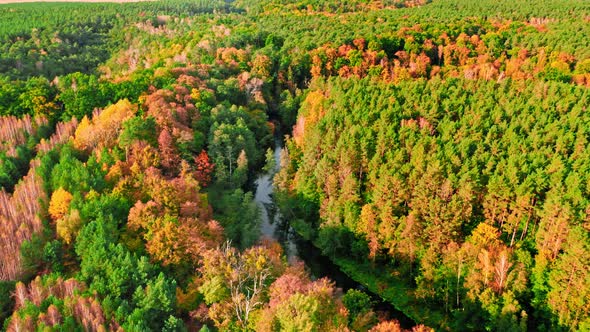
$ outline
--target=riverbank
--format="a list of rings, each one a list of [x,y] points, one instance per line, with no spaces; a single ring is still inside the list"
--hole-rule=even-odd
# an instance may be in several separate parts
[[[389,271],[385,270],[383,266],[377,268],[368,261],[361,262],[346,256],[339,256],[329,257],[321,255],[341,273],[342,273],[353,282],[365,288],[367,292],[376,296],[382,301],[391,305],[395,310],[399,312],[398,317],[403,316],[407,317],[406,323],[411,321],[415,324],[423,324],[432,327],[437,327],[444,330],[448,327],[447,319],[441,311],[434,311],[425,303],[419,303],[413,300],[412,291],[407,282],[396,276]],[[290,224],[293,230],[308,246],[312,246],[316,251],[321,252],[321,246],[313,239],[312,230],[305,227],[305,223],[296,221]]]
[[[399,309],[401,302],[394,302],[390,300],[401,290],[389,288],[387,293],[393,296],[384,297],[374,285],[364,285],[354,278],[353,268],[343,260],[333,260],[322,254],[321,250],[307,237],[299,233],[291,224],[290,220],[284,220],[277,208],[275,200],[273,180],[274,176],[281,168],[282,141],[279,135],[275,140],[274,159],[274,168],[266,173],[260,175],[255,181],[256,189],[254,199],[261,211],[261,217],[260,232],[262,236],[278,241],[282,246],[289,261],[300,260],[304,262],[311,275],[315,278],[327,277],[334,282],[336,286],[345,292],[351,289],[363,289],[373,300],[375,310],[380,311],[391,319],[396,319],[403,328],[409,329],[416,325],[416,320]]]
[[[382,312],[386,314],[388,319],[393,319],[397,320],[402,328],[409,329],[417,325],[417,321],[382,296],[375,290],[354,279],[352,274],[348,273],[344,265],[340,265],[343,261],[334,260],[322,254],[320,249],[311,242],[303,238],[295,233],[298,252],[300,257],[305,263],[311,274],[317,278],[327,277],[345,292],[351,289],[361,290],[372,298],[374,310]]]
[[[377,294],[385,301],[392,304],[398,310],[410,318],[414,321],[431,327],[436,326],[443,329],[446,327],[445,318],[440,312],[430,310],[425,304],[421,305],[411,301],[411,290],[405,286],[403,281],[393,276],[388,276],[382,277],[382,272],[378,271],[367,263],[360,263],[356,261],[342,257],[336,257],[331,260],[346,274],[352,279],[361,284],[373,293]]]

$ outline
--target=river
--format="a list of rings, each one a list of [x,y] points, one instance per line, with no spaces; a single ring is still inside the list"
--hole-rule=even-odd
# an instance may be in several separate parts
[[[285,224],[281,223],[282,219],[276,205],[273,200],[272,196],[273,192],[273,177],[280,169],[280,164],[282,149],[280,140],[275,140],[275,146],[274,154],[275,166],[273,170],[259,176],[255,182],[256,188],[255,200],[261,211],[261,236],[276,240],[281,244],[289,261],[298,258],[297,246],[293,240],[288,227],[279,227]]]
[[[363,286],[344,273],[327,257],[309,241],[305,240],[296,234],[289,225],[288,220],[284,220],[273,201],[273,177],[280,168],[280,164],[282,149],[282,142],[277,139],[275,143],[274,157],[275,161],[275,168],[267,173],[260,175],[255,182],[256,188],[255,201],[261,209],[261,236],[277,240],[282,245],[289,262],[299,259],[304,262],[313,279],[327,277],[335,282],[336,286],[340,288],[345,292],[350,289],[357,289],[362,290],[371,296],[374,302],[374,309],[390,318],[397,319],[402,327],[408,329],[416,325],[414,321],[389,303],[384,301],[376,294],[370,292]]]

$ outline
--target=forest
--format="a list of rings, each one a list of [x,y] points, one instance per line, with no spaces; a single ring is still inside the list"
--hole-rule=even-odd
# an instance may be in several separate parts
[[[0,5],[0,328],[4,331],[520,331],[590,331],[590,123],[590,2],[582,0],[327,0],[229,0],[219,1],[164,0],[128,3],[17,3]],[[263,176],[271,177],[271,203],[259,201],[257,189]],[[330,262],[338,273],[319,273],[306,251]],[[265,229],[270,221],[278,235],[271,237]],[[357,286],[343,286],[339,273]]]

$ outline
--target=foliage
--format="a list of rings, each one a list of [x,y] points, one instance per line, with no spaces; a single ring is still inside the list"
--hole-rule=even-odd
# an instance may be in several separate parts
[[[327,279],[312,280],[299,263],[288,265],[278,244],[259,239],[261,211],[251,190],[260,171],[276,173],[274,197],[283,220],[341,266],[343,271],[419,322],[444,330],[588,330],[588,210],[588,88],[590,84],[590,5],[584,0],[520,1],[498,0],[206,1],[166,0],[131,3],[77,3],[7,4],[0,6],[0,163],[0,279],[14,284],[14,307],[0,302],[0,315],[7,330],[191,330],[215,325],[219,330],[402,331],[402,325],[372,310],[372,297],[351,289],[344,295]],[[283,134],[289,134],[277,166],[272,148]],[[414,331],[429,330],[421,324]]]
[[[217,217],[224,228],[225,235],[236,246],[243,249],[250,247],[257,241],[260,235],[260,227],[261,219],[259,209],[254,201],[251,193],[245,193],[240,189],[236,189],[235,191],[224,194],[218,202],[214,202],[213,206],[220,210]]]
[[[118,139],[119,145],[122,147],[127,147],[131,145],[134,140],[142,140],[153,146],[157,146],[157,141],[154,134],[156,131],[156,125],[154,117],[148,117],[144,119],[140,117],[134,117],[122,123],[122,129]]]
[[[567,239],[569,228],[585,219],[587,204],[586,187],[573,179],[585,176],[586,153],[575,147],[585,143],[585,120],[578,118],[588,100],[587,90],[558,83],[537,83],[524,86],[515,81],[493,82],[464,80],[420,81],[391,85],[355,79],[332,79],[327,82],[316,81],[303,104],[294,134],[291,157],[300,165],[291,182],[305,200],[319,200],[321,221],[317,242],[325,253],[334,256],[341,252],[360,252],[359,256],[390,263],[416,281],[414,296],[456,311],[472,305],[481,305],[481,317],[488,325],[509,324],[513,330],[526,325],[527,313],[520,303],[526,303],[531,295],[526,290],[534,264],[539,268],[566,255],[558,251],[567,243],[584,243]],[[573,281],[569,279],[558,287],[556,282],[535,296],[542,298]],[[545,275],[534,281],[541,290],[547,279]],[[454,294],[454,301],[449,301],[448,294]]]
[[[50,200],[49,207],[48,211],[52,219],[55,221],[62,218],[68,212],[70,203],[73,198],[71,194],[60,187],[55,191],[53,192]]]
[[[8,282],[2,281],[4,282],[0,282],[0,292],[2,301],[0,303],[0,320],[4,321],[11,313],[13,309],[14,302],[11,295],[14,291],[16,282]]]
[[[212,305],[210,315],[218,328],[226,328],[235,324],[243,328],[247,327],[251,313],[262,305],[270,284],[283,270],[284,266],[280,256],[282,252],[260,246],[252,247],[241,253],[227,243],[224,247],[205,253],[202,269],[204,280],[203,286],[199,289],[203,292],[207,303]]]

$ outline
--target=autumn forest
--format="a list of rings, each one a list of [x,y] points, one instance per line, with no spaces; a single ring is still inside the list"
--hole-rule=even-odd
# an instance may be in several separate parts
[[[141,2],[49,2],[0,4],[0,328],[4,331],[392,331],[590,331],[590,19],[590,2],[583,0],[210,0],[162,0]]]

